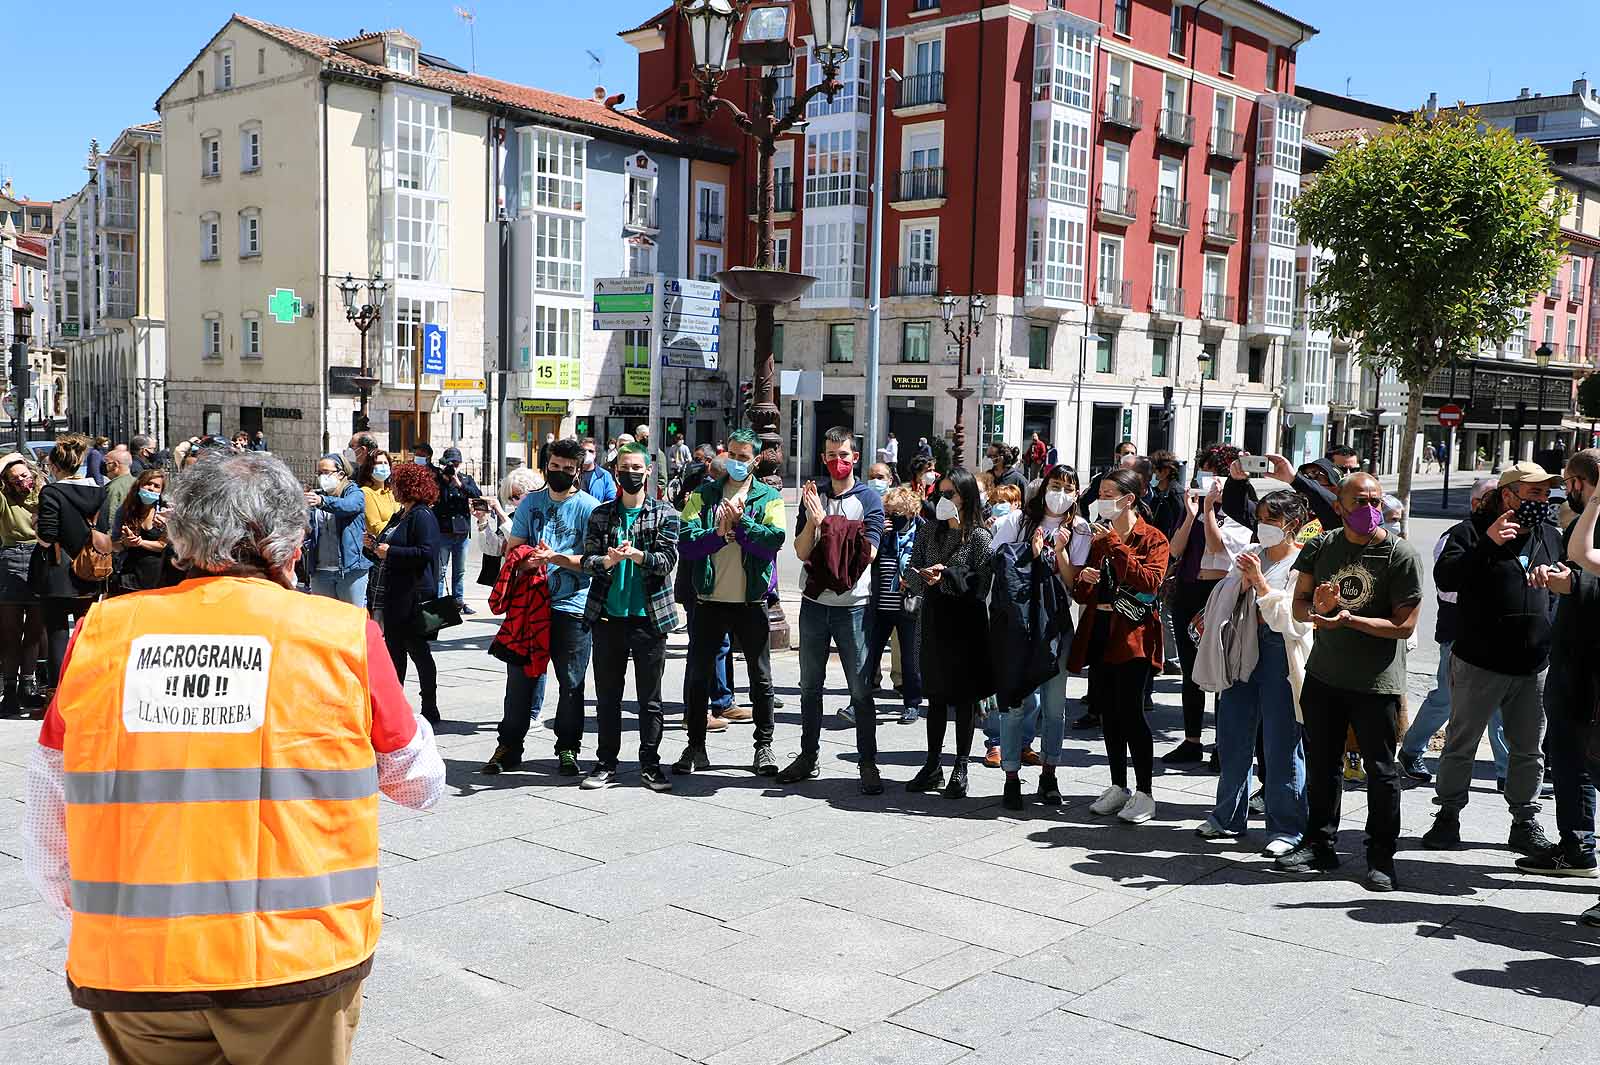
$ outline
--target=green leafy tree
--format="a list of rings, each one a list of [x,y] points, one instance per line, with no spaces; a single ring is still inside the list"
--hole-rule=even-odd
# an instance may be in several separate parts
[[[1501,128],[1484,128],[1475,111],[1459,109],[1430,115],[1419,112],[1374,138],[1340,151],[1295,202],[1294,213],[1303,242],[1321,248],[1327,259],[1311,292],[1313,325],[1350,339],[1361,361],[1376,372],[1392,368],[1410,391],[1401,450],[1398,495],[1409,502],[1425,382],[1439,369],[1474,356],[1484,343],[1503,343],[1536,293],[1550,285],[1566,248],[1559,229],[1566,202],[1541,148]]]

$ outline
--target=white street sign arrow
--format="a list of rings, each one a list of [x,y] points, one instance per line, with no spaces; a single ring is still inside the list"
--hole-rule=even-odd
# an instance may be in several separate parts
[[[677,295],[703,299],[716,300],[720,298],[721,291],[719,283],[684,279],[666,279],[663,284],[664,291],[669,295]]]
[[[668,293],[662,297],[661,305],[664,314],[692,315],[711,318],[720,318],[721,304],[716,298],[699,298],[690,296],[676,295]]]

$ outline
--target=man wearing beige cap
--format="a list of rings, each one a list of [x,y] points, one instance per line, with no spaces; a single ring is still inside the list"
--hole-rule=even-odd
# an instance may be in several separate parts
[[[1561,534],[1548,496],[1559,477],[1530,462],[1518,462],[1501,473],[1496,491],[1470,519],[1451,529],[1434,568],[1437,589],[1458,594],[1459,625],[1450,665],[1451,711],[1436,781],[1438,814],[1422,842],[1431,849],[1448,849],[1460,843],[1460,810],[1466,806],[1476,752],[1491,715],[1500,708],[1509,753],[1504,793],[1512,818],[1508,845],[1526,855],[1544,852],[1552,846],[1536,819],[1540,809],[1537,799],[1543,774],[1543,688],[1549,660],[1554,600],[1547,583],[1551,574],[1563,572]]]

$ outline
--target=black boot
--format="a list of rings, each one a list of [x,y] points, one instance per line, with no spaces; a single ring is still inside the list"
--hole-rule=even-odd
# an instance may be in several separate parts
[[[964,758],[958,760],[952,770],[948,781],[943,790],[943,796],[948,799],[961,799],[967,797],[968,791],[968,760]]]
[[[1005,781],[1002,805],[1005,809],[1013,811],[1020,811],[1025,808],[1022,796],[1020,776],[1008,775]]]
[[[944,783],[944,776],[942,768],[938,759],[934,758],[928,761],[912,780],[906,784],[906,791],[916,793],[926,792],[939,789]]]

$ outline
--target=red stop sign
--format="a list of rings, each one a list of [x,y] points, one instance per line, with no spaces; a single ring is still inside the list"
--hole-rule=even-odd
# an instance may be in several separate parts
[[[1454,404],[1445,404],[1440,407],[1437,415],[1437,419],[1440,425],[1446,427],[1454,427],[1461,423],[1463,415],[1461,407]]]

